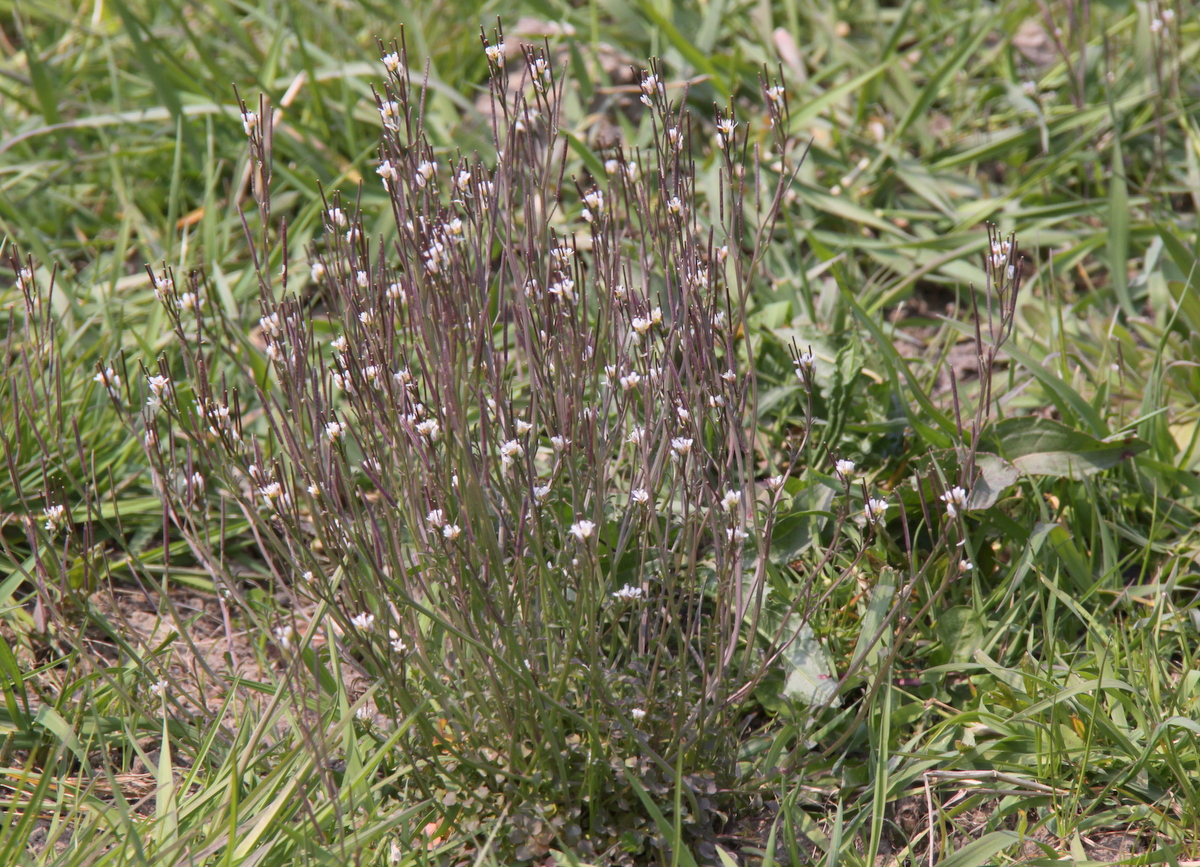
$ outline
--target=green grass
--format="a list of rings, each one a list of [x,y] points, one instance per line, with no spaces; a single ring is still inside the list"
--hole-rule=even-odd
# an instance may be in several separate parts
[[[5,327],[0,557],[0,864],[511,863],[557,850],[563,863],[1005,864],[1020,860],[1175,863],[1200,857],[1200,573],[1196,566],[1200,226],[1200,32],[1194,4],[1181,0],[1166,31],[1151,29],[1153,7],[1128,2],[688,3],[498,4],[0,3],[0,253],[0,319]],[[637,630],[608,608],[558,602],[544,609],[584,623],[556,656],[554,623],[511,633],[545,668],[472,636],[486,619],[451,602],[412,618],[422,664],[396,667],[349,619],[398,592],[299,532],[291,537],[237,499],[236,462],[186,434],[192,421],[175,416],[168,462],[154,463],[141,442],[146,373],[164,372],[183,388],[236,386],[244,410],[280,393],[259,334],[260,276],[303,299],[326,201],[360,202],[367,233],[404,245],[375,172],[382,129],[372,93],[386,80],[376,43],[405,37],[425,108],[425,135],[440,161],[475,152],[495,163],[480,26],[490,35],[500,13],[509,43],[545,44],[564,78],[562,214],[579,212],[574,178],[598,171],[614,136],[651,154],[658,134],[636,102],[637,71],[659,57],[669,94],[690,112],[696,200],[716,232],[726,224],[714,122],[731,104],[749,139],[745,219],[761,230],[735,356],[752,371],[756,439],[747,450],[747,485],[785,470],[803,430],[809,433],[762,551],[767,603],[753,619],[725,622],[736,673],[755,687],[731,710],[702,717],[733,734],[706,740],[675,712],[692,686],[685,654],[661,681],[627,665]],[[1021,243],[1023,283],[990,377],[986,350],[1003,335],[984,291],[989,222]],[[211,330],[203,347],[183,341],[154,289],[163,268],[202,275]],[[234,88],[255,109],[261,92],[277,110],[266,230]],[[303,465],[257,411],[241,421],[284,469]],[[353,318],[325,297],[309,306],[320,345]],[[787,88],[785,129],[766,130],[762,76]],[[853,525],[864,496],[886,495],[891,509],[875,537]],[[331,567],[319,594],[283,568],[296,554]],[[967,479],[972,499],[961,521],[947,523],[938,494]],[[793,375],[793,346],[816,354],[812,403]],[[774,221],[769,206],[783,157],[798,168]],[[651,708],[646,741],[626,737],[635,700]],[[833,458],[854,459],[859,473],[847,494],[831,471]],[[202,524],[172,523],[183,502],[207,503]],[[118,401],[94,377],[109,365],[123,378]],[[65,506],[72,528],[45,529],[51,506]],[[30,260],[36,301],[12,285]],[[211,480],[199,494],[187,486],[194,462]],[[239,210],[264,256],[257,271]],[[548,530],[547,557],[570,558]],[[161,496],[153,477],[180,469]],[[695,580],[710,564],[681,560]],[[687,633],[663,626],[663,647]],[[721,610],[717,591],[698,610]]]

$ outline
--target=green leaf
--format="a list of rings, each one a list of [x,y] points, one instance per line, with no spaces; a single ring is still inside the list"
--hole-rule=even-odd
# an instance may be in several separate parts
[[[787,677],[781,694],[786,698],[810,705],[826,705],[837,707],[836,692],[837,682],[832,663],[822,643],[818,640],[809,624],[800,624],[800,616],[793,614],[789,619],[784,634],[784,640],[794,636],[780,657]]]
[[[1020,842],[1021,838],[1016,832],[1003,830],[989,833],[959,849],[939,863],[939,867],[980,867],[991,862],[995,856],[1004,849]]]
[[[1128,195],[1119,129],[1113,137],[1113,151],[1111,175],[1109,186],[1109,218],[1107,228],[1107,249],[1113,287],[1119,303],[1126,314],[1132,316],[1135,312],[1128,284],[1127,268],[1130,236]]]
[[[1012,464],[997,455],[985,452],[978,452],[975,458],[975,464],[979,474],[972,483],[967,506],[967,510],[988,509],[997,502],[1006,490],[1016,483],[1019,477],[1019,470]]]
[[[1005,420],[993,425],[984,437],[1020,472],[1031,475],[1079,479],[1110,468],[1149,448],[1148,443],[1130,435],[1115,441],[1102,440],[1053,420],[1031,417],[1020,417]]]
[[[893,143],[898,142],[908,128],[917,118],[926,116],[929,109],[947,84],[966,63],[992,31],[991,27],[984,23],[976,24],[977,29],[972,38],[963,40],[924,86],[917,98],[913,101],[893,132],[892,139]]]
[[[599,181],[607,176],[603,164],[599,159],[587,146],[584,142],[569,132],[565,134],[569,145],[574,152],[580,156],[595,180]]]
[[[681,840],[677,840],[674,827],[663,814],[658,806],[642,786],[632,771],[626,771],[625,780],[634,791],[655,823],[660,836],[664,841],[673,842],[672,849],[677,856],[676,863],[685,867],[698,867],[693,856],[683,845]]]
[[[724,100],[728,100],[730,93],[729,84],[712,62],[693,42],[687,38],[650,2],[642,2],[639,7],[641,12],[665,35],[675,49],[697,70],[708,76],[712,84]]]
[[[877,642],[875,637],[891,610],[896,590],[894,583],[894,573],[888,571],[887,580],[881,579],[872,590],[871,599],[863,616],[853,658],[858,666],[874,667],[882,655],[883,646],[887,639],[886,629]]]
[[[986,625],[981,615],[970,606],[955,606],[943,612],[938,616],[936,628],[937,634],[943,646],[943,663],[971,661],[976,650],[982,648]]]

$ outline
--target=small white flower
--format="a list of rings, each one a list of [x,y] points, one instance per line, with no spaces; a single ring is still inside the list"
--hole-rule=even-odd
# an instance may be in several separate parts
[[[641,376],[636,371],[632,371],[628,374],[621,377],[619,381],[622,389],[628,391],[638,386],[641,380]]]
[[[359,289],[366,289],[369,284],[369,276],[367,272],[362,270],[356,272],[356,283]]]
[[[205,480],[202,474],[197,471],[193,473],[189,480],[195,493],[203,493],[206,486]]]
[[[529,128],[533,126],[540,116],[540,112],[535,108],[531,107],[527,107],[517,118],[514,124],[514,130],[517,132],[526,132]]]
[[[326,273],[326,268],[324,264],[318,261],[313,263],[310,270],[310,276],[313,282],[319,283],[324,277]]]
[[[328,210],[327,215],[330,223],[339,228],[344,228],[349,224],[343,210],[335,207]]]
[[[178,304],[178,308],[181,310],[193,311],[199,309],[200,303],[198,296],[192,292],[185,292],[179,295]]]
[[[314,573],[311,571],[305,571],[302,575],[302,580],[306,583],[311,584],[315,579]]]
[[[737,509],[741,501],[741,496],[740,491],[730,489],[726,491],[721,500],[721,504],[724,509],[731,512]]]
[[[670,127],[667,131],[667,138],[671,145],[677,150],[682,148],[683,142],[683,132],[677,127]]]
[[[966,572],[971,570],[975,568],[973,563],[969,560],[963,559],[965,560],[961,560],[958,567],[961,572]]]
[[[274,638],[284,652],[292,650],[292,641],[295,636],[295,631],[291,625],[282,625],[273,630]]]
[[[160,679],[150,686],[150,692],[156,696],[164,696],[169,686],[168,682],[164,679]]]
[[[661,307],[655,307],[650,314],[650,320],[653,325],[662,325],[663,315]]]
[[[366,631],[371,629],[375,621],[375,617],[372,613],[363,612],[351,618],[352,625],[361,630]]]
[[[534,486],[533,491],[535,502],[541,504],[547,497],[551,490],[551,485],[549,484],[538,486]]]
[[[671,439],[670,444],[671,449],[676,457],[686,456],[692,448],[693,442],[691,438],[677,437]]]
[[[389,629],[388,633],[390,645],[395,653],[402,655],[408,651],[408,647],[397,632],[393,629]]]
[[[383,101],[379,107],[382,122],[385,128],[389,130],[395,131],[399,129],[399,125],[401,113],[401,107],[397,101]]]
[[[587,520],[582,520],[572,524],[568,531],[573,535],[581,542],[591,536],[596,526],[594,522]]]
[[[636,721],[641,721],[646,717],[647,713],[643,708],[633,708],[630,712],[631,717]]]
[[[784,475],[777,475],[767,479],[766,483],[769,490],[773,492],[777,492],[783,487],[786,480]]]
[[[630,493],[630,500],[640,505],[646,505],[650,500],[650,494],[646,489],[642,488],[632,489]]]
[[[955,486],[942,494],[941,497],[946,506],[947,514],[952,518],[956,517],[960,510],[965,510],[967,499],[967,492],[962,486]]]
[[[518,435],[525,435],[533,428],[532,424],[524,420],[517,420],[515,423],[515,429]]]
[[[565,298],[569,301],[573,301],[575,298],[574,286],[575,288],[575,281],[568,277],[563,277],[558,281],[549,286],[547,290],[550,294]]]
[[[386,291],[387,297],[392,300],[398,301],[402,304],[407,303],[407,297],[405,291],[400,283],[390,283]]]
[[[616,159],[611,158],[606,160],[604,164],[606,174],[611,175],[617,174],[620,170],[620,162]]]
[[[584,196],[584,201],[588,207],[596,211],[601,211],[604,206],[604,197],[602,192],[598,189],[594,189]]]
[[[726,529],[727,540],[733,542],[743,542],[748,538],[748,534],[739,526]]]
[[[433,162],[426,160],[418,164],[417,172],[415,176],[416,183],[420,187],[424,187],[429,180],[433,177],[436,167]]]
[[[367,326],[372,325],[375,321],[375,315],[373,309],[367,309],[360,312],[358,316],[360,323]]]
[[[455,187],[461,192],[466,192],[469,188],[472,176],[470,172],[464,169],[457,174],[454,181]]]
[[[441,429],[438,421],[434,419],[428,419],[416,425],[416,430],[418,434],[424,436],[432,442],[439,438]]]
[[[383,63],[386,69],[391,73],[395,73],[399,70],[400,64],[400,58],[398,54],[393,52],[384,56]]]
[[[737,375],[734,370],[731,369],[726,371],[721,374],[721,378],[728,383],[732,383],[736,381]]]
[[[500,447],[501,462],[504,468],[508,468],[514,461],[517,458],[524,455],[524,450],[522,446],[516,439],[503,443]]]
[[[814,354],[810,351],[799,352],[795,360],[795,368],[797,377],[803,381],[806,374],[812,370],[814,362]]]
[[[328,439],[332,443],[345,436],[347,429],[346,424],[338,421],[331,421],[325,425],[325,432]]]
[[[243,111],[242,116],[244,131],[247,136],[252,136],[259,124],[259,115],[251,111]]]
[[[321,492],[318,484],[312,481],[307,487],[307,491],[311,497],[319,497]]]
[[[263,498],[269,501],[279,497],[283,493],[281,485],[277,482],[273,482],[260,488],[258,492]]]
[[[488,45],[485,49],[485,54],[489,62],[493,64],[498,65],[502,62],[505,56],[505,43],[502,41],[494,45]]]
[[[561,435],[555,435],[550,437],[551,444],[556,451],[563,451],[571,444],[571,440]]]
[[[65,506],[60,505],[55,505],[43,509],[43,515],[46,519],[44,529],[50,532],[54,532],[65,522],[66,514]]]
[[[682,210],[683,205],[681,199],[677,196],[672,196],[667,203],[667,210],[672,214],[679,214]]]
[[[461,532],[461,528],[457,525],[449,524],[443,528],[442,532],[445,539],[452,541],[458,538]]]
[[[840,459],[835,462],[834,470],[835,474],[841,479],[846,480],[855,472],[856,466],[853,461],[846,459]]]
[[[429,512],[426,520],[432,527],[440,529],[446,525],[444,513],[442,509],[434,509]]]
[[[651,96],[657,92],[660,88],[660,84],[657,75],[646,71],[640,85],[643,94],[647,96]]]
[[[776,85],[767,89],[767,97],[775,104],[781,103],[785,95],[785,88],[781,85]]]
[[[648,332],[652,325],[651,319],[639,317],[634,317],[631,321],[631,326],[637,334],[644,335]]]
[[[365,705],[358,708],[355,712],[356,719],[364,723],[368,723],[372,721],[373,717],[373,713],[368,706]]]
[[[340,355],[344,355],[346,352],[348,347],[348,343],[346,338],[343,334],[329,343],[334,352]]]
[[[691,420],[690,411],[682,406],[677,406],[676,409],[677,416],[681,424],[686,424]]]
[[[870,523],[877,523],[885,516],[888,506],[885,500],[877,498],[872,498],[868,500],[864,509],[864,513]]]
[[[623,587],[613,593],[612,596],[619,600],[626,601],[639,600],[645,597],[643,589],[626,583]]]
[[[160,375],[148,376],[148,383],[151,390],[152,394],[147,400],[147,404],[152,407],[156,408],[161,405],[161,400],[165,392],[169,390],[170,386],[170,381],[168,377]]]
[[[627,436],[627,441],[633,444],[639,444],[644,440],[646,433],[646,429],[643,427],[637,426],[632,428]]]

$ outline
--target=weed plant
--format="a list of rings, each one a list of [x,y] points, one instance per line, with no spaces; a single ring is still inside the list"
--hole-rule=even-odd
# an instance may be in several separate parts
[[[812,105],[793,112],[783,83],[760,73],[757,96],[707,107],[656,63],[634,76],[616,121],[650,131],[640,147],[574,136],[569,85],[553,51],[494,34],[480,55],[488,71],[485,154],[462,154],[439,140],[429,78],[414,77],[402,46],[382,51],[387,78],[372,99],[383,135],[368,184],[323,194],[297,253],[291,200],[275,201],[278,116],[267,100],[239,106],[249,211],[237,213],[249,266],[232,289],[221,268],[147,268],[170,340],[140,336],[120,354],[121,329],[100,329],[76,295],[30,258],[14,258],[3,415],[7,472],[5,613],[2,861],[81,863],[724,863],[741,860],[875,864],[879,856],[982,865],[1004,856],[1084,857],[1108,834],[1160,861],[1192,849],[1197,825],[1193,432],[1186,448],[1168,393],[1198,394],[1185,359],[1199,318],[1188,300],[1195,259],[1176,226],[1157,229],[1163,284],[1116,279],[1104,327],[1022,285],[1060,273],[991,228],[966,239],[976,285],[938,324],[937,347],[966,349],[975,373],[899,353],[907,333],[875,315],[913,285],[878,239],[855,241],[892,276],[863,279],[864,260],[829,248],[830,233],[797,229],[811,209],[876,226],[880,216],[805,181]],[[1061,45],[1075,112],[1053,134],[1083,123],[1090,79]],[[947,265],[934,240],[901,242],[926,276]],[[1159,15],[1160,77],[1180,76]],[[1130,249],[1110,236],[1109,258],[1123,263]],[[1133,303],[1175,300],[1142,318]],[[899,124],[916,124],[921,96]]]

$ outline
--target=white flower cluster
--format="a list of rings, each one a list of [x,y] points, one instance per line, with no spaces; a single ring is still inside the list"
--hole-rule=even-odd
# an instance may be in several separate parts
[[[942,494],[941,498],[945,505],[947,513],[950,518],[956,518],[960,511],[965,511],[967,503],[967,492],[962,486],[954,486]]]

